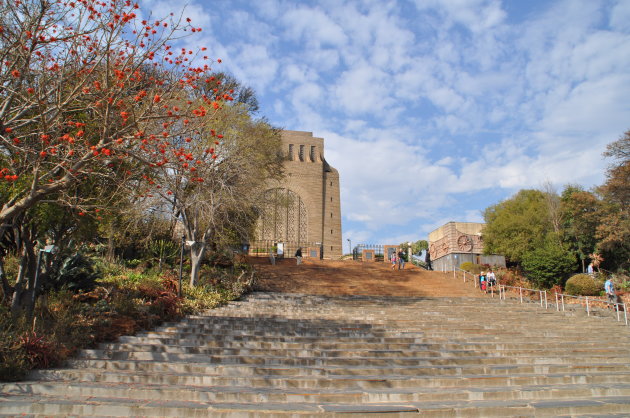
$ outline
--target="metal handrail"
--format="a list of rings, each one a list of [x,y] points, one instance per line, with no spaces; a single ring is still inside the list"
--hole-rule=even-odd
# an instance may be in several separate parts
[[[560,312],[560,304],[562,307],[562,311],[565,311],[564,298],[584,299],[587,313],[587,316],[590,316],[591,312],[590,306],[592,302],[598,302],[605,303],[609,305],[614,305],[617,316],[617,321],[620,322],[621,318],[620,311],[623,309],[625,325],[628,325],[628,319],[626,303],[611,303],[604,299],[596,298],[585,296],[580,296],[570,295],[554,292],[556,301],[556,310]],[[549,305],[547,297],[547,291],[543,290],[503,285],[499,284],[499,300],[506,300],[506,289],[514,289],[518,290],[519,294],[520,303],[523,303],[523,291],[538,293],[539,295],[541,307],[544,306],[547,310]]]
[[[463,280],[465,284],[466,282],[466,274],[470,274],[472,277],[475,288],[477,288],[477,281],[473,278],[475,278],[475,275],[465,270],[455,267],[453,267],[453,277],[456,278],[456,270],[463,273]]]

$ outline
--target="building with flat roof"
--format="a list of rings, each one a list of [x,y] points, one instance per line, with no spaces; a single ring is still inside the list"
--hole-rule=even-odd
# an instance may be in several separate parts
[[[440,271],[450,271],[455,267],[459,268],[462,263],[469,262],[475,264],[505,267],[505,257],[500,255],[484,255],[483,236],[482,234],[485,223],[459,222],[449,222],[444,225],[429,233],[429,252],[433,269]]]

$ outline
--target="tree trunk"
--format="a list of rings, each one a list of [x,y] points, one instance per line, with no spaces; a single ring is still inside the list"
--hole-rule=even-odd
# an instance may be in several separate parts
[[[192,246],[190,251],[191,267],[190,286],[193,287],[197,284],[199,277],[200,270],[204,255],[205,255],[206,244],[205,243],[196,243]]]

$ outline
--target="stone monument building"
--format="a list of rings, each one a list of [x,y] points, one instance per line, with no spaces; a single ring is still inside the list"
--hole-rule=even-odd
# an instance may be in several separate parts
[[[286,157],[284,165],[285,175],[284,179],[270,183],[265,194],[264,210],[257,226],[257,240],[278,243],[290,257],[297,247],[304,247],[305,257],[319,257],[329,259],[341,258],[342,247],[339,177],[338,171],[327,163],[324,156],[324,139],[315,137],[310,132],[294,131],[282,131],[282,150]]]
[[[429,235],[429,252],[431,259],[433,269],[439,271],[450,271],[455,267],[459,268],[460,265],[465,262],[471,262],[475,264],[505,267],[505,257],[500,255],[484,255],[482,233],[485,224],[481,223],[463,222],[448,222],[448,223],[433,231]]]

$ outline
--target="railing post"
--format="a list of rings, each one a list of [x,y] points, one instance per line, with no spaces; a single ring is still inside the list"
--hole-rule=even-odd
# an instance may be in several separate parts
[[[545,302],[545,309],[548,309],[548,302],[547,293],[545,290],[544,294]]]
[[[590,312],[589,301],[588,296],[586,296],[586,304],[587,312],[587,316],[590,316]]]
[[[559,294],[555,293],[556,305],[557,311],[559,311],[559,304],[558,295]]]
[[[627,312],[627,308],[625,303],[623,303],[624,311],[625,324],[627,327],[628,323]]]
[[[562,305],[562,309],[563,313],[565,311],[564,298],[564,294],[561,295]]]
[[[542,291],[539,291],[539,293],[541,308],[543,305],[543,295]]]
[[[523,288],[519,287],[519,291],[520,301],[521,305],[523,302],[522,293],[522,289]]]
[[[619,304],[615,303],[615,308],[617,315],[617,319],[619,323],[620,320]]]

